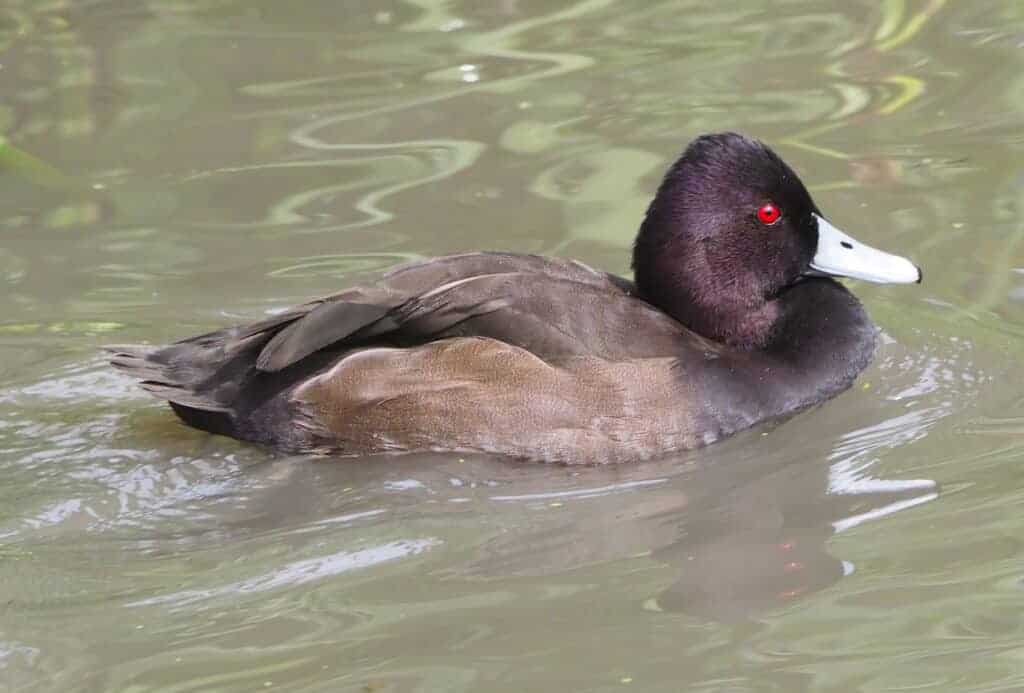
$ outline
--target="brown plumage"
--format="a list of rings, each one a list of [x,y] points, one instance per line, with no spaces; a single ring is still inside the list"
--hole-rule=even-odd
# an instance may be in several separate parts
[[[159,348],[113,347],[111,364],[138,379],[144,389],[169,402],[186,424],[295,452],[342,455],[429,450],[483,451],[517,458],[578,463],[602,463],[638,460],[703,445],[758,422],[791,414],[845,389],[871,358],[875,332],[861,306],[848,291],[810,266],[818,240],[820,215],[795,174],[762,144],[729,133],[698,139],[669,172],[644,222],[633,254],[637,283],[568,260],[506,253],[469,253],[414,263],[395,269],[373,285],[350,289],[251,324],[228,328]],[[778,224],[758,226],[755,211],[768,198],[784,212]],[[896,264],[894,281],[906,281],[903,265]]]
[[[630,283],[574,261],[513,254],[471,253],[399,267],[372,287],[352,289],[246,326],[226,329],[152,351],[114,346],[111,364],[141,380],[144,389],[169,402],[193,425],[298,451],[337,455],[428,449],[477,450],[547,460],[609,462],[631,447],[644,457],[701,444],[703,434],[685,412],[686,383],[673,375],[679,350],[686,347],[713,357],[721,347],[692,333],[633,294]]]

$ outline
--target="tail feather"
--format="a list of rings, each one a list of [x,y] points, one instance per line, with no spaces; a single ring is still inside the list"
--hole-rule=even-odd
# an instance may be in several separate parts
[[[238,328],[230,328],[157,348],[130,345],[106,347],[112,366],[137,380],[142,388],[156,397],[187,408],[210,412],[229,413],[233,411],[237,395],[254,368],[255,356],[274,332],[267,332],[238,336]]]
[[[141,381],[140,386],[147,392],[160,399],[190,408],[213,412],[230,412],[230,407],[226,405],[217,403],[204,396],[189,390],[185,386],[169,384],[151,381]]]
[[[228,412],[227,403],[217,401],[211,394],[201,392],[202,377],[189,377],[166,358],[166,352],[173,347],[161,349],[151,349],[140,346],[112,346],[104,348],[110,355],[110,364],[118,370],[137,380],[143,389],[158,398],[187,407],[208,411]]]
[[[155,351],[142,346],[112,345],[103,349],[109,356],[109,363],[115,368],[141,381],[154,380],[162,377],[163,370],[156,362],[149,360],[151,354]]]
[[[298,449],[302,441],[294,440],[290,427],[277,425],[290,419],[285,400],[276,397],[311,368],[317,368],[318,359],[307,359],[311,363],[301,369],[291,369],[286,373],[262,373],[256,367],[257,356],[275,334],[295,320],[297,310],[252,325],[227,328],[160,347],[130,345],[106,347],[110,365],[136,380],[146,392],[167,402],[182,421],[191,426],[222,435]]]

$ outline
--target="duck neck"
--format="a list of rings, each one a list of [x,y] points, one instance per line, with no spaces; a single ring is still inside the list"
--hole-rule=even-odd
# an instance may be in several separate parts
[[[809,402],[845,389],[870,362],[875,349],[875,329],[860,302],[837,281],[826,278],[807,278],[789,287],[774,298],[756,302],[733,300],[719,287],[709,294],[694,289],[687,282],[665,283],[665,278],[672,276],[662,270],[645,275],[642,264],[636,263],[636,284],[639,295],[700,335],[735,348],[738,357],[745,352],[769,368],[786,370],[790,397]],[[795,401],[790,404],[796,407],[803,405]],[[648,277],[659,277],[655,282]]]
[[[805,279],[784,292],[778,300],[781,307],[779,318],[774,328],[771,341],[764,350],[768,357],[791,368],[796,380],[805,379],[814,391],[813,396],[832,394],[849,386],[857,376],[871,362],[876,344],[876,329],[862,305],[853,294],[835,280],[824,278]]]
[[[727,285],[723,284],[722,275],[713,269],[715,263],[709,258],[684,268],[677,267],[663,261],[674,253],[661,251],[655,254],[642,250],[639,239],[634,258],[635,284],[641,297],[671,316],[691,330],[707,338],[743,350],[765,349],[772,343],[785,310],[785,304],[777,298],[761,298],[755,277],[747,277],[740,273],[731,274]]]

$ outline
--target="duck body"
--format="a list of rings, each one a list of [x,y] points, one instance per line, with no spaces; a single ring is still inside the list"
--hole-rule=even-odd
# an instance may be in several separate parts
[[[815,267],[827,228],[795,175],[761,143],[729,133],[697,139],[669,173],[647,215],[634,249],[635,282],[565,259],[487,252],[448,256],[398,267],[374,284],[313,301],[252,324],[228,328],[159,348],[113,347],[112,364],[140,380],[143,388],[168,402],[183,421],[199,428],[293,452],[345,456],[435,450],[495,453],[518,459],[591,464],[635,461],[700,447],[763,421],[789,416],[847,389],[872,358],[876,331],[859,302],[848,290]],[[722,200],[730,185],[699,177],[687,157],[706,164],[700,146],[740,160],[721,164],[769,180],[740,184],[748,199]],[[685,218],[695,210],[679,201],[693,183],[709,187],[710,210],[728,204],[717,223],[695,224]],[[777,204],[787,209],[795,229],[771,229],[780,219],[760,210]],[[888,269],[891,282],[920,280],[897,262]],[[750,172],[743,162],[766,165],[769,173]]]
[[[822,321],[799,321],[800,338],[796,349],[772,351],[743,351],[699,336],[638,296],[632,282],[573,261],[515,254],[475,253],[439,258],[397,269],[372,288],[353,289],[296,308],[259,323],[217,331],[154,351],[119,350],[112,362],[142,379],[144,389],[170,401],[183,420],[200,428],[294,452],[349,455],[426,450],[480,451],[521,458],[589,464],[644,459],[705,445],[758,422],[791,414],[847,388],[873,355],[874,329],[858,301],[842,286],[829,279],[809,280],[790,290],[794,316],[810,308]]]

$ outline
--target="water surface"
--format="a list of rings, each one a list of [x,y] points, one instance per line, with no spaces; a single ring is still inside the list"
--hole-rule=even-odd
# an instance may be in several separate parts
[[[1018,2],[653,2],[309,2],[10,0],[0,12],[0,292],[0,689],[24,691],[1008,691],[1024,689],[1022,514],[1024,295],[1024,5]],[[926,273],[921,287],[854,286],[884,333],[878,359],[850,392],[777,427],[755,429],[700,452],[635,467],[569,469],[440,454],[339,463],[292,458],[185,429],[163,407],[107,368],[96,352],[101,344],[166,341],[258,316],[345,287],[409,258],[483,248],[570,255],[611,271],[628,272],[628,246],[660,174],[691,136],[734,128],[768,140],[804,176],[823,211],[859,239],[916,258]]]

